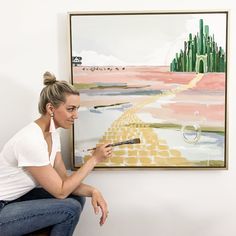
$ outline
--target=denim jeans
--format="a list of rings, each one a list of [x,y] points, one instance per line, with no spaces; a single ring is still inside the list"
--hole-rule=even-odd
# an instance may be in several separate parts
[[[70,236],[72,235],[77,224],[85,202],[85,198],[73,195],[68,196],[68,198],[64,199],[57,199],[41,188],[36,188],[31,191],[23,196],[13,201],[0,201],[0,236],[18,236],[26,234],[51,226],[51,236]]]

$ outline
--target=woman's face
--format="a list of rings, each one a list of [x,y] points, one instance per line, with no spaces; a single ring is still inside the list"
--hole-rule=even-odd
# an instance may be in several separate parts
[[[74,122],[74,120],[78,118],[78,109],[80,105],[80,96],[76,95],[68,95],[67,94],[65,103],[63,103],[57,108],[55,108],[54,113],[54,120],[56,128],[60,128],[59,127],[67,129],[71,127]]]

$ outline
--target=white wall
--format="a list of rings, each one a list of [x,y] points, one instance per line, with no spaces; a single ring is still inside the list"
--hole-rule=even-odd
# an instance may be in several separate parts
[[[0,148],[20,128],[37,117],[37,104],[39,92],[42,88],[42,75],[46,69],[55,73],[59,79],[68,79],[70,74],[68,51],[67,12],[82,10],[92,11],[121,10],[186,10],[231,10],[230,21],[230,35],[228,87],[229,123],[229,170],[194,170],[182,171],[164,170],[93,171],[87,179],[87,183],[97,186],[103,193],[109,204],[110,215],[107,224],[102,227],[98,225],[99,219],[93,213],[89,198],[79,224],[74,235],[87,236],[145,236],[236,236],[235,222],[236,218],[236,189],[235,185],[236,175],[236,153],[233,147],[235,138],[234,132],[236,127],[234,121],[236,117],[233,93],[236,87],[236,64],[235,31],[236,13],[232,1],[226,0],[222,1],[202,0],[193,1],[189,0],[178,1],[174,0],[163,1],[159,0],[85,0],[50,0],[46,1],[40,0],[10,0],[6,1],[0,0],[0,108]],[[69,145],[69,132],[65,130],[62,134],[64,158],[68,167],[70,158]]]

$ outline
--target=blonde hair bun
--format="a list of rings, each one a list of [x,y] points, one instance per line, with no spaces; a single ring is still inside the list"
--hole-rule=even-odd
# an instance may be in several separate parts
[[[41,90],[40,95],[38,106],[39,113],[43,115],[47,114],[47,103],[51,103],[54,108],[59,108],[60,104],[65,103],[68,95],[75,95],[80,96],[80,94],[78,90],[66,81],[60,80],[56,80],[56,77],[51,73],[47,71],[48,72],[45,72],[43,76],[44,80],[44,88]]]
[[[55,75],[47,71],[46,71],[43,76],[44,80],[44,85],[46,86],[54,84],[57,80],[56,79]]]

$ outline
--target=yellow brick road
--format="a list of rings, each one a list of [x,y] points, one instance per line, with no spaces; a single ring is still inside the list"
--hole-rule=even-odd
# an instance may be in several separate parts
[[[130,167],[135,166],[159,167],[164,166],[192,166],[191,162],[184,158],[180,151],[169,147],[167,141],[162,139],[155,133],[153,128],[147,126],[137,117],[136,113],[148,104],[155,102],[161,98],[170,96],[172,97],[181,92],[195,87],[198,82],[203,78],[203,74],[198,73],[188,84],[181,85],[174,89],[166,91],[159,95],[151,96],[124,112],[118,119],[114,121],[109,129],[104,133],[103,137],[99,140],[99,144],[106,142],[116,142],[139,137],[141,140],[141,144],[125,145],[114,147],[113,156],[105,162],[99,164],[100,167],[109,166],[126,166]],[[85,160],[90,157],[89,156],[85,156]]]

